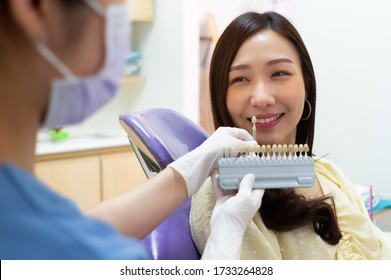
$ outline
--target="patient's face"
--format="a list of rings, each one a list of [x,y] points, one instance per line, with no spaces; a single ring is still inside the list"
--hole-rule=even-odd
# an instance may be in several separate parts
[[[229,85],[227,95],[227,107],[235,126],[246,129],[252,135],[252,117],[257,116],[257,141],[261,144],[295,144],[296,127],[302,116],[305,99],[305,88],[301,68],[300,59],[294,46],[285,38],[270,30],[266,30],[257,33],[244,42],[233,61],[229,74]]]

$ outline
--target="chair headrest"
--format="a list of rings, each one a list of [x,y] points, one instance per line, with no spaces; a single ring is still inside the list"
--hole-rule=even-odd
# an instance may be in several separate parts
[[[181,114],[173,110],[165,108],[155,108],[136,113],[122,113],[120,116],[120,123],[127,132],[129,137],[137,146],[142,152],[155,159],[158,164],[163,168],[176,159],[197,147],[205,141],[208,136],[205,130],[192,121]]]

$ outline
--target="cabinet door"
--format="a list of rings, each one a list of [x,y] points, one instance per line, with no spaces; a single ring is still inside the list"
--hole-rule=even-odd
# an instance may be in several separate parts
[[[128,152],[124,152],[113,154],[101,155],[102,173],[102,192],[103,200],[107,199],[138,185],[146,181],[147,179],[145,174],[134,152],[131,150]]]
[[[75,201],[82,210],[86,210],[96,205],[101,201],[100,182],[100,165],[99,156],[92,156],[88,157],[83,157],[72,159],[68,159],[54,160],[36,163],[35,168],[35,172],[38,178],[59,193]]]
[[[129,12],[131,20],[131,21],[136,22],[149,22],[153,21],[154,15],[154,1],[152,0],[128,0]]]

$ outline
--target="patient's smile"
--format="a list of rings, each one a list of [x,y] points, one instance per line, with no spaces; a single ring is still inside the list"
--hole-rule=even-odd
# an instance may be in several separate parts
[[[269,123],[278,119],[282,117],[283,115],[283,113],[273,116],[265,118],[256,118],[256,122],[259,123],[263,124],[264,123]]]
[[[281,114],[267,114],[256,116],[256,120],[255,125],[259,128],[271,128],[277,125],[282,116],[284,116],[284,113],[279,113]],[[247,118],[248,121],[252,122],[252,118]]]

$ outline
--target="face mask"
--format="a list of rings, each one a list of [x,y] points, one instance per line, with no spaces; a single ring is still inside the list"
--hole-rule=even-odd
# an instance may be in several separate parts
[[[130,24],[128,18],[128,11],[126,3],[122,4],[109,4],[105,10],[95,0],[85,0],[86,3],[98,13],[105,17],[105,61],[101,70],[95,75],[84,77],[78,77],[72,73],[68,67],[62,63],[56,55],[41,41],[35,43],[35,47],[42,56],[62,74],[64,78],[52,81],[49,105],[46,117],[43,123],[43,127],[50,128],[80,123],[96,111],[113,98],[118,88],[123,75],[125,60],[130,48]]]

